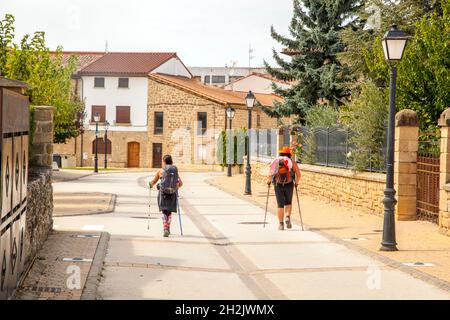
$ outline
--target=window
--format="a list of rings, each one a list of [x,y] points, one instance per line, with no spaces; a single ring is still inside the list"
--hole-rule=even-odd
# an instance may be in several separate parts
[[[94,78],[94,87],[97,88],[104,88],[105,86],[105,78],[96,78],[98,77]]]
[[[155,135],[159,135],[163,134],[163,123],[164,125],[163,116],[163,112],[155,112],[154,115],[154,133]]]
[[[116,123],[127,124],[131,123],[130,122],[130,107],[128,106],[117,106],[116,109]]]
[[[98,122],[105,122],[106,118],[106,106],[92,106],[91,113],[91,122],[95,122],[94,119],[94,115],[98,113],[100,116],[100,121]]]
[[[119,78],[118,81],[118,87],[121,88],[129,88],[129,78]]]
[[[226,78],[225,76],[221,76],[213,75],[212,78],[212,83],[215,84],[222,84],[226,83]],[[209,84],[210,82],[210,76],[208,75],[209,76],[205,76],[205,84]]]
[[[260,127],[261,125],[261,115],[259,114],[257,114],[257,127]]]
[[[203,135],[206,133],[207,127],[207,113],[205,112],[198,112],[197,117],[197,122],[198,126],[197,127],[197,134],[199,135]]]
[[[98,154],[105,154],[105,147],[104,138],[97,138]],[[106,154],[107,154],[111,155],[112,145],[111,140],[107,139],[106,148]],[[93,140],[92,145],[92,154],[95,154],[96,142],[96,140]]]

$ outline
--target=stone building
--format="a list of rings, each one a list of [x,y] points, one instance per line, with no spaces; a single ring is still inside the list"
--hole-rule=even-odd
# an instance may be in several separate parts
[[[214,147],[214,136],[227,127],[225,111],[227,107],[232,106],[237,110],[233,128],[247,127],[247,111],[245,105],[245,92],[235,92],[205,85],[195,79],[175,53],[106,53],[102,55],[80,55],[84,61],[74,78],[76,92],[85,102],[84,134],[64,144],[54,145],[55,153],[61,157],[63,167],[82,166],[94,166],[95,147],[98,146],[99,166],[103,166],[106,157],[109,167],[160,167],[163,155],[169,153],[182,154],[183,162],[203,163],[209,150]],[[255,128],[277,128],[277,120],[267,117],[259,108],[255,107],[253,123]],[[256,94],[257,101],[262,105],[271,107],[274,100],[281,100],[277,96],[270,94]],[[96,126],[93,120],[94,114],[99,114],[100,118],[98,140],[95,139]],[[185,141],[181,144],[179,134],[185,136],[189,132],[189,144]],[[107,140],[105,144],[104,134],[107,122],[109,124]],[[213,151],[207,158],[214,157]]]

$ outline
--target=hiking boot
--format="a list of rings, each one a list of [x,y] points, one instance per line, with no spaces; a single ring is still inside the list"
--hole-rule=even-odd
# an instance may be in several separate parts
[[[290,216],[287,216],[286,219],[286,225],[287,229],[291,229],[292,227]]]
[[[284,224],[285,223],[281,222],[279,224],[278,230],[282,231],[283,229],[284,231]]]
[[[163,233],[164,237],[169,237],[170,233],[170,230],[168,229],[164,229],[164,235]]]

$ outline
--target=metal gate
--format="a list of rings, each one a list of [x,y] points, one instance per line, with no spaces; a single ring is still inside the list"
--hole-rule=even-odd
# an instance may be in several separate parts
[[[0,192],[1,196],[0,227],[0,300],[9,298],[16,288],[24,268],[25,253],[24,242],[26,227],[27,186],[28,178],[28,150],[29,116],[28,98],[14,91],[0,87],[0,124],[1,146]]]
[[[420,220],[425,220],[438,223],[439,217],[439,185],[440,163],[440,141],[433,135],[428,135],[421,141],[419,141],[419,148],[417,162],[417,215]]]

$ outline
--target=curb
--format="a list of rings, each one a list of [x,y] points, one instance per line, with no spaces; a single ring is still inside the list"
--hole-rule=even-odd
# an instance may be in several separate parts
[[[115,212],[115,210],[117,199],[117,195],[115,194],[110,194],[111,196],[111,198],[107,209],[103,211],[93,212],[93,213],[73,214],[57,215],[53,215],[53,217],[61,218],[68,217],[76,217],[89,216],[105,214],[111,213]]]
[[[445,291],[450,292],[450,282],[439,278],[424,272],[405,265],[391,258],[389,258],[367,249],[339,238],[326,232],[319,230],[313,230],[313,232],[323,236],[332,242],[342,245],[350,249],[369,257],[397,270],[401,271],[435,286]],[[247,196],[227,190],[217,185],[208,178],[205,183],[222,191],[232,195],[240,199],[253,204],[265,210],[265,206]],[[305,230],[309,230],[314,229],[305,224],[304,223]],[[275,215],[269,208],[268,212]],[[295,216],[295,221],[298,220]]]
[[[91,267],[88,275],[86,281],[80,300],[97,300],[97,293],[99,284],[100,284],[104,261],[106,256],[107,250],[108,245],[110,237],[109,233],[105,232],[102,232],[98,243]]]
[[[64,178],[60,180],[54,180],[52,174],[52,183],[56,183],[69,182],[78,180],[86,177],[91,176],[94,174],[92,173],[87,173],[89,174],[84,174],[76,177],[70,178]]]

